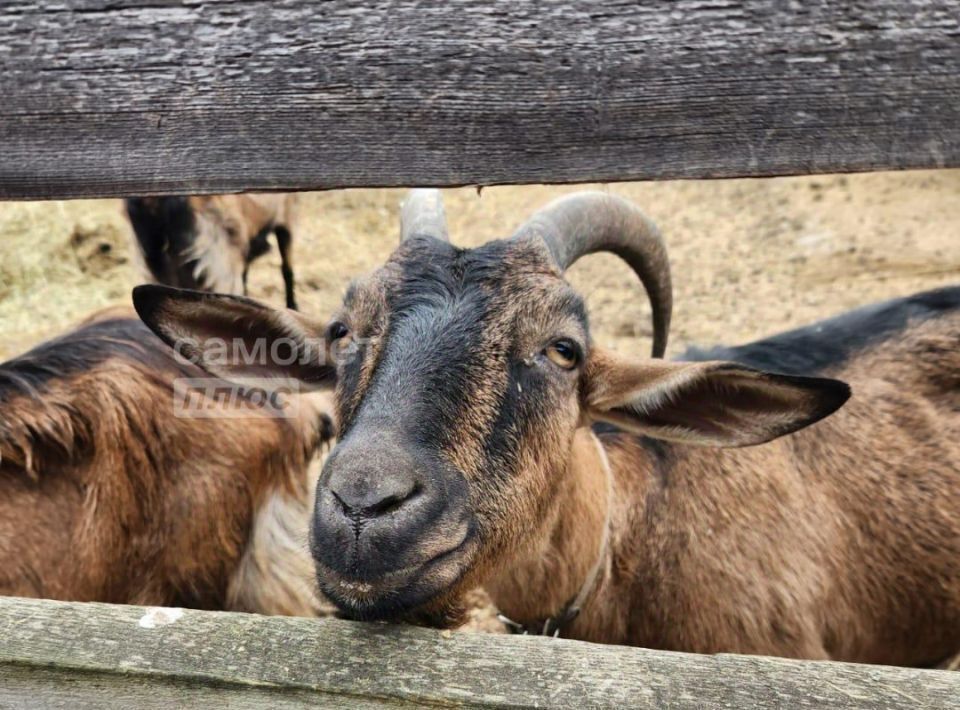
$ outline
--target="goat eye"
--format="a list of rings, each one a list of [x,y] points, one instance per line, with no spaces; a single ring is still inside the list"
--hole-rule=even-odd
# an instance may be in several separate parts
[[[349,335],[349,330],[345,324],[339,321],[331,324],[328,329],[328,338],[331,342],[339,340]]]
[[[548,346],[544,351],[547,357],[556,365],[564,369],[572,369],[578,364],[579,358],[579,351],[576,345],[572,341],[565,339],[559,339]]]

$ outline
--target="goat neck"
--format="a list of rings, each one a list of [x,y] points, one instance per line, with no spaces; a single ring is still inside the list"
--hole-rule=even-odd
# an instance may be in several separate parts
[[[511,562],[485,585],[509,626],[519,631],[578,637],[606,631],[615,617],[611,615],[609,602],[598,603],[600,597],[607,596],[610,573],[612,534],[614,526],[616,486],[604,449],[595,435],[588,428],[581,428],[575,435],[567,474],[564,479],[565,490],[548,522],[530,544],[517,551]]]

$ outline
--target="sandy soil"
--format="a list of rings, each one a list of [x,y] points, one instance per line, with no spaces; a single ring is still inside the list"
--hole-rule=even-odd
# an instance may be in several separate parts
[[[738,343],[866,303],[960,281],[960,170],[792,178],[619,184],[599,187],[635,200],[658,222],[669,244],[674,270],[675,310],[671,352],[679,352],[688,344]],[[130,251],[130,230],[118,200],[0,203],[0,359],[5,359],[56,333],[100,307],[129,302],[129,290],[139,280]],[[303,195],[294,234],[300,304],[305,311],[324,319],[334,310],[350,277],[377,266],[397,244],[399,190],[349,190]],[[642,289],[626,267],[611,256],[589,257],[571,270],[571,279],[588,299],[595,336],[601,343],[643,355],[648,351],[649,324]],[[445,191],[453,241],[464,246],[507,235],[534,210],[558,195],[582,188],[531,186]],[[276,249],[252,267],[250,295],[280,305],[283,298]]]

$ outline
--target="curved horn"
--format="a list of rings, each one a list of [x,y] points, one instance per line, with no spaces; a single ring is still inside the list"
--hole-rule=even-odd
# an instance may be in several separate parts
[[[654,334],[652,352],[653,357],[662,357],[666,349],[672,308],[672,290],[668,256],[665,245],[654,223],[633,204],[619,197],[599,192],[582,192],[558,199],[536,213],[515,233],[514,238],[537,235],[544,240],[558,266],[564,271],[582,256],[598,252],[612,252],[628,263],[643,284],[651,304]]]
[[[401,206],[401,243],[414,236],[428,236],[445,241],[449,241],[444,207],[440,191],[432,188],[412,189]]]

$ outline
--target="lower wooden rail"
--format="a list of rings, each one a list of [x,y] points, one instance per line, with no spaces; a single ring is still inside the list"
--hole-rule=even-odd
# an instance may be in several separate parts
[[[196,707],[265,708],[326,707],[377,708],[419,704],[483,707],[778,708],[871,708],[955,708],[960,706],[960,673],[729,655],[704,656],[531,637],[470,635],[391,625],[354,623],[335,619],[296,619],[239,614],[0,598],[0,708],[40,707],[73,708],[169,708]]]

